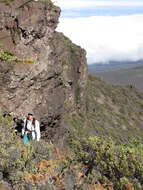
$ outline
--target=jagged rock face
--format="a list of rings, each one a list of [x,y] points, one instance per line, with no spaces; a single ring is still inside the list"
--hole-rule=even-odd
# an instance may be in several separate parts
[[[60,15],[60,9],[52,4],[50,0],[41,1],[25,0],[16,0],[8,6],[3,5],[5,4],[1,4],[0,9],[0,22],[1,20],[0,27],[1,32],[0,35],[1,42],[6,48],[8,45],[9,49],[15,50],[16,53],[24,56],[28,55],[29,56],[31,55],[35,56],[35,52],[33,48],[31,47],[33,47],[39,52],[38,50],[47,44],[51,38],[58,23],[59,13]]]
[[[0,5],[0,41],[3,47],[15,53],[19,57],[25,59],[30,59],[34,62],[30,64],[22,63],[16,63],[0,62],[0,110],[13,114],[11,115],[22,117],[32,110],[40,121],[45,130],[53,130],[53,127],[60,126],[61,119],[64,113],[70,113],[80,109],[86,112],[86,96],[87,74],[87,70],[86,55],[84,50],[74,44],[62,34],[55,32],[55,29],[58,23],[58,19],[60,14],[60,9],[52,4],[50,0],[44,1],[25,1],[20,0],[12,2],[11,6],[7,6],[3,4]],[[54,131],[50,132],[54,134]]]

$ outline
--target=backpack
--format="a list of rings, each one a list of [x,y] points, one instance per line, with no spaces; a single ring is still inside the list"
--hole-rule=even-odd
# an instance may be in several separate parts
[[[30,129],[29,131],[27,127],[28,121],[28,117],[26,120],[25,128],[25,132],[28,131],[27,135],[29,140],[33,139],[32,138],[32,132],[34,132],[35,134],[35,138],[36,138],[35,124],[36,119],[34,117],[32,123],[34,127],[34,130],[30,131]]]

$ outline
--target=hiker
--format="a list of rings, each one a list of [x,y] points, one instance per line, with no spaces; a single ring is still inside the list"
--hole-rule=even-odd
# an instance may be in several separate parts
[[[27,118],[24,119],[24,125],[22,129],[22,136],[24,137],[23,140],[24,140],[24,144],[27,144],[30,140],[34,140],[39,141],[40,139],[40,125],[39,121],[35,119],[34,114],[31,112],[29,112]]]

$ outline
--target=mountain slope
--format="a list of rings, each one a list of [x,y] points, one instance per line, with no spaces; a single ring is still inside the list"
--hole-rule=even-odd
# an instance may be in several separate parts
[[[139,90],[143,92],[143,66],[138,66],[140,67],[136,67],[128,69],[122,69],[122,70],[106,72],[98,73],[98,75],[103,77],[104,80],[110,82],[111,84],[126,85],[132,85],[134,86]]]
[[[143,171],[143,148],[141,143],[143,136],[143,94],[138,92],[135,88],[115,86],[110,85],[106,83],[98,77],[93,76],[89,76],[87,92],[88,92],[87,103],[87,113],[80,110],[70,114],[66,113],[62,122],[62,127],[66,129],[66,132],[63,137],[60,137],[59,142],[64,140],[64,144],[60,145],[54,142],[49,143],[42,140],[38,143],[32,141],[26,148],[23,144],[19,135],[17,136],[14,132],[13,123],[10,116],[4,117],[0,115],[0,127],[1,135],[0,142],[2,145],[0,152],[1,159],[0,162],[0,173],[1,181],[0,188],[6,188],[9,190],[27,190],[40,189],[50,190],[55,189],[57,190],[62,189],[66,190],[73,189],[78,189],[89,190],[93,189],[102,190],[100,189],[109,190],[141,190],[143,187],[143,179],[142,175]]]
[[[90,135],[107,136],[112,138],[116,141],[127,141],[131,138],[137,138],[142,139],[143,135],[143,111],[142,113],[143,105],[143,94],[138,92],[134,87],[127,87],[115,86],[108,84],[100,78],[89,74],[88,85],[88,102],[86,118],[81,114],[73,116],[73,121],[71,117],[71,126],[75,126],[77,130],[77,133],[80,133],[84,135]],[[77,126],[76,124],[77,121]]]
[[[97,63],[89,65],[88,64],[88,69],[90,74],[105,72],[113,71],[117,71],[123,69],[128,69],[140,66],[143,66],[143,60],[139,60],[137,61],[120,61],[122,62],[118,61],[111,61],[107,63]]]

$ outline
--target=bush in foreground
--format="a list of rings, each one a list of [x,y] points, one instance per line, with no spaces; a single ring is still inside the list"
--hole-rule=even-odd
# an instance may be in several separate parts
[[[96,137],[90,137],[87,139],[80,140],[76,140],[72,141],[71,145],[75,153],[74,162],[75,160],[79,163],[83,164],[84,168],[85,168],[84,172],[84,176],[88,183],[92,184],[96,184],[99,182],[102,184],[108,184],[112,183],[115,190],[121,190],[127,190],[125,189],[139,190],[143,189],[143,148],[141,143],[134,140],[126,144],[116,144],[110,139],[106,139],[94,136]]]

